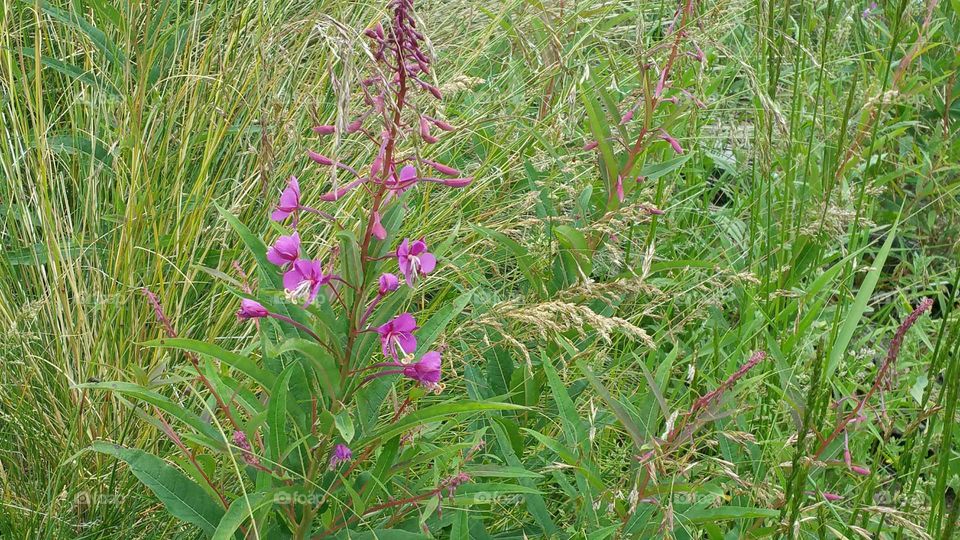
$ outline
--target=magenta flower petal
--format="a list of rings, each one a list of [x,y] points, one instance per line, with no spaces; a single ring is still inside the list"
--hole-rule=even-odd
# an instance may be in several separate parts
[[[295,176],[291,176],[288,182],[288,185],[281,194],[278,205],[271,215],[271,219],[275,221],[282,221],[300,208],[300,191],[298,181]]]
[[[435,269],[436,265],[436,259],[434,255],[430,253],[424,252],[420,257],[420,270],[422,274],[429,274]]]
[[[441,356],[439,352],[431,351],[424,354],[420,361],[403,367],[403,375],[414,380],[431,389],[439,383],[441,376]]]
[[[391,357],[396,360],[401,355],[412,354],[416,349],[417,341],[412,332],[418,329],[416,322],[412,315],[408,313],[402,313],[393,319],[375,329],[381,337],[382,350],[385,356]]]
[[[436,260],[434,256],[427,251],[427,245],[422,239],[411,242],[409,239],[405,239],[398,247],[396,253],[400,270],[405,279],[406,283],[411,286],[416,278],[430,272],[435,268]]]
[[[299,259],[293,263],[292,267],[283,276],[283,286],[290,293],[292,297],[305,299],[304,307],[313,302],[322,286],[328,284],[333,276],[323,273],[322,261],[316,260],[307,260]]]
[[[350,461],[353,456],[351,449],[343,444],[336,444],[330,458],[329,466],[331,470],[334,469],[342,463]]]
[[[399,278],[395,275],[391,273],[384,273],[378,278],[379,294],[384,295],[389,292],[396,291],[399,287]]]
[[[393,326],[395,330],[402,332],[411,332],[418,328],[414,317],[410,313],[406,312],[399,315],[393,319]]]
[[[269,262],[279,266],[283,266],[294,262],[299,258],[300,250],[300,239],[297,232],[289,236],[280,236],[274,244],[269,248],[266,256]]]
[[[406,183],[414,181],[417,177],[417,173],[415,167],[412,165],[406,165],[401,168],[399,175],[399,182]]]
[[[382,225],[380,216],[379,212],[374,211],[373,214],[373,220],[372,235],[379,240],[383,240],[387,238],[387,233],[386,229]]]

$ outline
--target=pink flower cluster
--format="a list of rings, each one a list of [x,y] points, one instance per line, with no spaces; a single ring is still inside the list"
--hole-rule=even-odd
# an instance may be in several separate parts
[[[289,179],[269,217],[276,222],[291,222],[292,232],[278,237],[266,252],[266,259],[282,271],[282,283],[287,299],[307,309],[320,297],[341,308],[350,325],[345,341],[349,344],[365,331],[378,333],[385,361],[362,367],[363,359],[349,357],[353,348],[348,345],[342,363],[346,375],[369,369],[379,370],[359,382],[359,386],[375,378],[397,374],[415,381],[431,390],[441,389],[441,354],[436,351],[425,351],[416,362],[418,342],[415,333],[419,327],[413,314],[404,311],[378,325],[369,325],[385,297],[399,288],[402,280],[410,288],[437,268],[437,259],[424,238],[400,240],[389,257],[377,257],[371,250],[374,241],[386,241],[391,234],[381,217],[404,193],[425,182],[456,188],[466,187],[473,181],[454,167],[422,157],[418,149],[400,156],[398,142],[418,140],[429,146],[439,141],[438,133],[455,131],[454,127],[413,103],[413,91],[419,91],[441,100],[440,90],[427,81],[432,59],[421,50],[422,34],[418,31],[411,0],[393,0],[390,23],[385,26],[378,23],[365,32],[373,43],[374,58],[379,65],[358,85],[365,109],[343,125],[317,125],[312,131],[320,136],[339,135],[362,137],[376,144],[377,149],[370,164],[360,168],[311,150],[306,155],[313,163],[332,169],[333,187],[318,197],[321,203],[333,203],[357,190],[369,198],[366,214],[358,221],[361,274],[360,282],[350,283],[337,270],[337,254],[327,261],[310,257],[301,238],[300,221],[307,213],[329,219],[335,228],[345,227],[330,211],[305,205],[297,176]],[[243,299],[237,314],[240,319],[272,318],[297,326],[320,341],[324,340],[290,317],[272,312],[254,299]],[[384,271],[375,282],[361,277],[376,271],[381,260],[395,258],[397,274]],[[331,464],[349,460],[348,451],[337,448]],[[342,173],[350,176],[342,184],[336,177]],[[420,173],[427,170],[435,172],[428,176]]]

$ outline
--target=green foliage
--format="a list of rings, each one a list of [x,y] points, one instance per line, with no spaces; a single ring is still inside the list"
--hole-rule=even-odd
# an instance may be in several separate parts
[[[266,243],[282,230],[265,218],[285,178],[300,174],[308,201],[330,188],[326,175],[302,164],[310,126],[348,118],[344,86],[361,77],[358,32],[384,17],[380,4],[336,2],[14,2],[0,8],[0,242],[0,363],[0,536],[68,538],[245,537],[276,538],[311,534],[343,538],[949,538],[957,532],[960,455],[955,418],[960,389],[959,282],[960,16],[956,2],[825,2],[696,3],[665,93],[677,102],[649,102],[675,41],[670,24],[678,4],[643,2],[417,3],[445,98],[434,114],[459,127],[456,134],[416,151],[475,176],[473,186],[455,192],[420,186],[382,217],[390,236],[370,249],[377,260],[405,236],[426,234],[441,256],[436,277],[386,298],[371,323],[408,308],[418,310],[420,344],[443,350],[446,388],[441,396],[383,378],[356,391],[341,373],[349,317],[323,298],[306,310],[283,299],[279,271],[265,259]],[[814,460],[813,452],[872,385],[897,327],[924,296],[936,305],[907,332],[892,376],[864,407],[864,416]],[[323,223],[310,228],[315,253],[339,252],[349,282],[372,284],[387,264],[362,259],[356,230],[335,234]],[[235,321],[236,302],[252,288],[260,302],[329,341],[326,349],[299,327],[271,319],[255,327]],[[374,151],[332,137],[317,144],[357,169],[370,164]],[[472,477],[451,496],[397,503],[428,492],[458,470]],[[357,467],[328,470],[333,441],[349,442]],[[169,338],[140,289],[155,291],[178,338]],[[377,336],[365,332],[352,349],[359,360],[379,355]],[[769,356],[727,387],[724,382],[758,349]],[[338,218],[360,213],[364,197],[351,195],[338,208]],[[234,430],[249,438],[258,469],[236,444]],[[720,396],[694,415],[694,403],[720,387]],[[846,437],[853,464],[870,472],[859,475],[843,462]],[[680,156],[659,136],[661,128],[680,142]]]

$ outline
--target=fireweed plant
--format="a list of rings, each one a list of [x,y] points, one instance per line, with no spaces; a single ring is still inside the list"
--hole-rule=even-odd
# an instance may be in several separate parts
[[[519,406],[492,402],[457,402],[418,407],[419,399],[444,390],[443,352],[429,347],[453,314],[453,306],[442,307],[428,323],[401,307],[417,287],[440,268],[426,238],[396,238],[409,192],[426,183],[461,189],[472,181],[450,166],[420,157],[413,142],[436,143],[438,133],[454,131],[452,125],[426,114],[414,99],[441,100],[441,92],[428,81],[432,59],[423,52],[411,0],[395,0],[389,5],[390,21],[365,30],[372,43],[373,70],[358,86],[366,109],[346,124],[340,136],[367,139],[378,148],[371,163],[362,171],[311,150],[307,156],[315,163],[350,176],[314,202],[303,198],[299,179],[291,176],[271,211],[269,219],[289,229],[266,246],[227,212],[224,217],[237,229],[258,260],[261,278],[258,293],[245,285],[234,291],[241,298],[236,316],[260,327],[262,366],[247,357],[199,342],[178,338],[155,296],[146,291],[169,338],[154,344],[184,349],[208,397],[204,414],[214,419],[212,424],[158,394],[132,390],[130,385],[116,384],[110,389],[143,399],[155,407],[161,429],[181,449],[190,478],[150,454],[101,442],[94,449],[122,458],[173,514],[219,539],[241,532],[248,537],[292,534],[296,538],[343,534],[352,529],[426,528],[425,520],[472,477],[462,469],[483,445],[482,438],[462,445],[418,445],[428,420]],[[325,259],[315,256],[304,241],[305,225],[312,219],[327,220],[335,233],[336,245]],[[360,216],[340,216],[329,206],[354,193],[364,198]],[[207,450],[231,457],[233,474],[218,474],[204,466]],[[380,419],[380,407],[390,395],[398,396],[394,410]],[[322,124],[312,129],[319,136],[333,135],[341,128]],[[183,433],[164,417],[170,414],[192,429]],[[402,476],[419,464],[429,474]],[[253,389],[239,382],[238,375],[254,380]],[[219,359],[219,369],[201,357]]]
[[[670,131],[686,107],[703,108],[707,105],[690,90],[675,86],[678,64],[687,59],[701,65],[706,64],[706,55],[694,39],[696,2],[692,0],[681,0],[665,30],[667,38],[655,47],[645,52],[646,61],[640,63],[640,79],[639,97],[618,105],[598,84],[597,90],[601,95],[603,103],[611,112],[619,115],[614,133],[609,130],[610,122],[602,121],[599,103],[590,97],[585,98],[590,122],[590,128],[596,139],[587,141],[583,146],[584,151],[599,150],[601,159],[601,175],[605,182],[606,199],[604,208],[608,212],[614,211],[624,202],[633,187],[646,181],[649,174],[658,177],[669,171],[661,165],[644,171],[642,164],[644,153],[655,142],[665,143],[676,156],[676,161],[667,168],[674,168],[682,164],[686,152],[679,141]],[[654,206],[645,205],[641,208],[650,214],[657,215],[664,213]],[[614,154],[614,148],[622,148],[621,152]]]

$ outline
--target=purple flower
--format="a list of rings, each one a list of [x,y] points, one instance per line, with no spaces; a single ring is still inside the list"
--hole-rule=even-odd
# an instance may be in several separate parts
[[[266,256],[269,262],[282,267],[288,264],[292,264],[299,258],[300,250],[300,239],[297,232],[289,236],[280,236],[273,245],[268,250]]]
[[[441,379],[441,356],[439,352],[431,351],[424,354],[420,361],[404,366],[403,371],[404,376],[417,381],[427,388],[435,388]]]
[[[381,339],[383,354],[396,360],[401,356],[415,352],[417,345],[417,341],[413,333],[418,327],[414,318],[410,313],[406,312],[399,315],[376,329]]]
[[[332,470],[340,464],[351,460],[353,456],[352,452],[349,447],[343,444],[337,444],[334,448],[333,452],[330,458],[329,468]]]
[[[291,176],[288,182],[288,186],[284,190],[281,195],[277,207],[271,215],[271,219],[275,221],[283,221],[291,214],[300,209],[300,191],[298,181],[295,176]]]
[[[324,274],[321,261],[317,260],[305,260],[301,259],[294,262],[291,268],[283,276],[283,284],[288,293],[289,299],[305,299],[304,308],[313,302],[317,295],[321,286],[328,284],[333,276],[328,274]]]
[[[384,295],[389,292],[394,291],[399,288],[399,278],[395,275],[391,273],[384,273],[378,278],[379,290],[379,294]]]
[[[404,239],[397,249],[396,254],[400,271],[403,275],[408,286],[412,286],[413,282],[418,275],[426,275],[433,271],[436,265],[436,260],[435,256],[427,251],[427,245],[423,239],[417,240],[412,242],[408,239]]]
[[[333,134],[336,130],[335,126],[331,125],[319,125],[312,128],[314,132],[320,135],[328,135]]]
[[[242,320],[267,317],[269,315],[269,311],[259,303],[253,300],[247,299],[242,299],[240,308],[236,313],[238,319]]]
[[[396,191],[401,192],[414,185],[417,181],[417,172],[414,166],[410,165],[406,165],[401,168],[398,175],[393,175],[388,185],[389,188]]]

